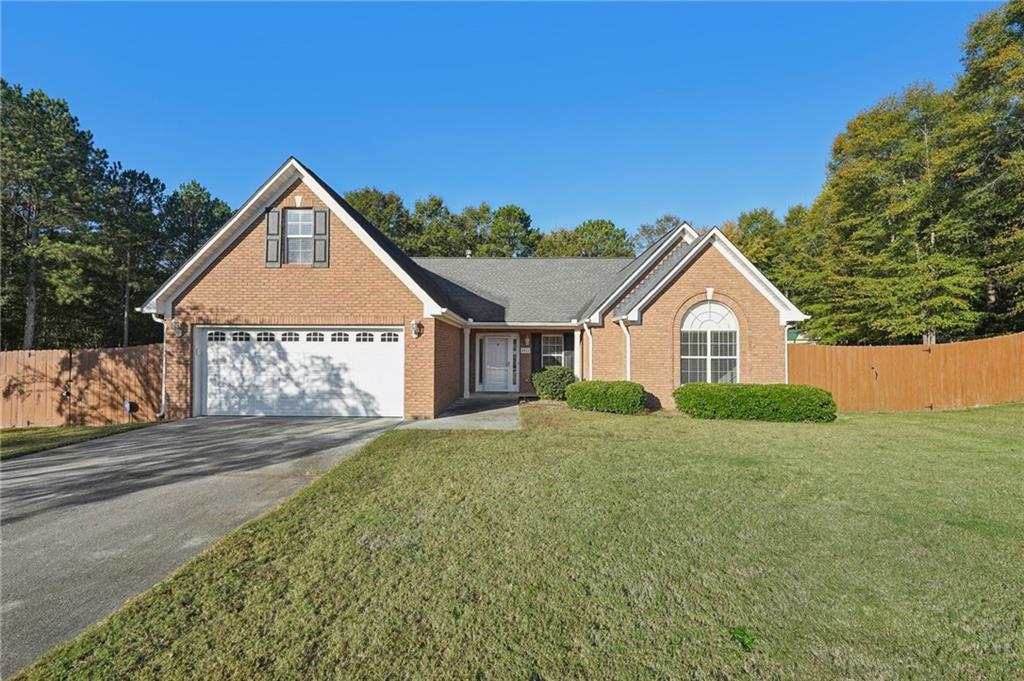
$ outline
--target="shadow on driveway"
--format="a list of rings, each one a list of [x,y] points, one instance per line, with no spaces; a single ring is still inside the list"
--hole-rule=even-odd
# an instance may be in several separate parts
[[[0,637],[3,642],[0,673],[5,678],[55,645],[70,638],[151,586],[238,526],[276,506],[309,483],[313,475],[323,472],[373,437],[399,423],[398,419],[366,418],[208,418],[179,421],[24,456],[0,464],[0,511],[3,523],[0,568],[3,580]]]
[[[217,418],[212,417],[174,422],[16,458],[0,464],[0,521],[5,525],[56,509],[103,501],[156,486],[170,485],[196,478],[249,471],[303,458],[317,452],[350,444],[397,423],[397,419],[361,418],[340,419],[324,418]]]

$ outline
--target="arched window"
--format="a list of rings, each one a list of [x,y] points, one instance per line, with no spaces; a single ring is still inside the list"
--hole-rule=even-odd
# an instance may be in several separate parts
[[[373,342],[374,338],[372,333],[366,332],[360,332],[356,334],[355,339],[356,342]]]
[[[221,331],[209,331],[208,334],[208,342],[223,342],[227,340],[226,332]]]
[[[349,342],[349,334],[345,332],[333,332],[331,335],[331,342]]]
[[[381,342],[390,343],[397,343],[399,340],[399,335],[394,332],[386,332],[381,334]]]
[[[262,331],[257,333],[257,342],[272,342],[276,339],[273,332]]]
[[[713,383],[738,383],[738,323],[734,314],[726,305],[713,301],[706,301],[696,305],[687,312],[682,321],[680,335],[681,358],[680,371],[680,383],[708,382]]]
[[[320,332],[308,332],[305,339],[309,342],[324,342],[324,334]]]
[[[281,334],[281,342],[295,342],[299,341],[299,334],[295,332],[285,332]]]
[[[241,342],[248,342],[252,340],[252,339],[249,333],[244,331],[237,331],[232,333],[232,341]]]

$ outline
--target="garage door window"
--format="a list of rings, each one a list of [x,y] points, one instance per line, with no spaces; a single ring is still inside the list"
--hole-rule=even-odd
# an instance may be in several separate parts
[[[248,342],[252,340],[250,334],[247,332],[241,331],[237,331],[232,333],[232,341],[239,342]]]
[[[360,332],[356,334],[355,341],[358,342],[373,342],[374,338],[372,333],[366,332]]]
[[[309,342],[324,342],[324,334],[320,332],[311,332],[306,334],[306,340]]]
[[[295,332],[284,332],[281,336],[281,342],[295,342],[299,341],[299,334]]]
[[[223,342],[227,340],[226,333],[222,331],[212,331],[208,333],[208,342]]]
[[[397,333],[393,332],[386,332],[381,335],[381,342],[390,343],[396,343],[399,341],[399,337]]]
[[[259,332],[257,335],[257,342],[273,342],[275,339],[274,333],[270,332]]]
[[[349,342],[349,334],[344,332],[334,332],[331,336],[331,342]]]

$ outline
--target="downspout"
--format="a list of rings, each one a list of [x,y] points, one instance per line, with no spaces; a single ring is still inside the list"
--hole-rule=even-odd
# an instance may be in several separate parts
[[[784,352],[784,383],[789,385],[789,373],[788,350],[789,341],[788,340],[788,331],[792,325],[787,323],[784,327],[784,342],[783,346]]]
[[[157,313],[152,313],[151,317],[154,322],[159,323],[162,327],[163,332],[162,337],[162,358],[161,381],[161,394],[160,411],[155,415],[157,420],[163,420],[166,412],[166,359],[167,355],[166,350],[166,327],[165,320],[158,318]]]
[[[593,380],[593,338],[591,328],[584,322],[583,328],[588,340],[588,350],[587,355],[588,367],[587,376],[588,380]]]
[[[631,337],[628,328],[625,323],[625,320],[620,319],[618,322],[625,338],[625,380],[630,381],[631,379]]]

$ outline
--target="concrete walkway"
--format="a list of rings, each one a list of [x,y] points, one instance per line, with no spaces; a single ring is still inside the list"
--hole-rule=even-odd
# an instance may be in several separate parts
[[[503,394],[477,394],[457,400],[436,418],[431,420],[413,421],[404,423],[398,428],[405,429],[417,429],[438,430],[457,429],[480,430],[514,430],[519,428],[519,396]]]
[[[202,418],[170,423],[0,462],[0,569],[2,580],[0,675],[7,677],[58,643],[67,640],[157,582],[241,524],[276,506],[366,442],[398,423],[398,419],[264,418]]]

